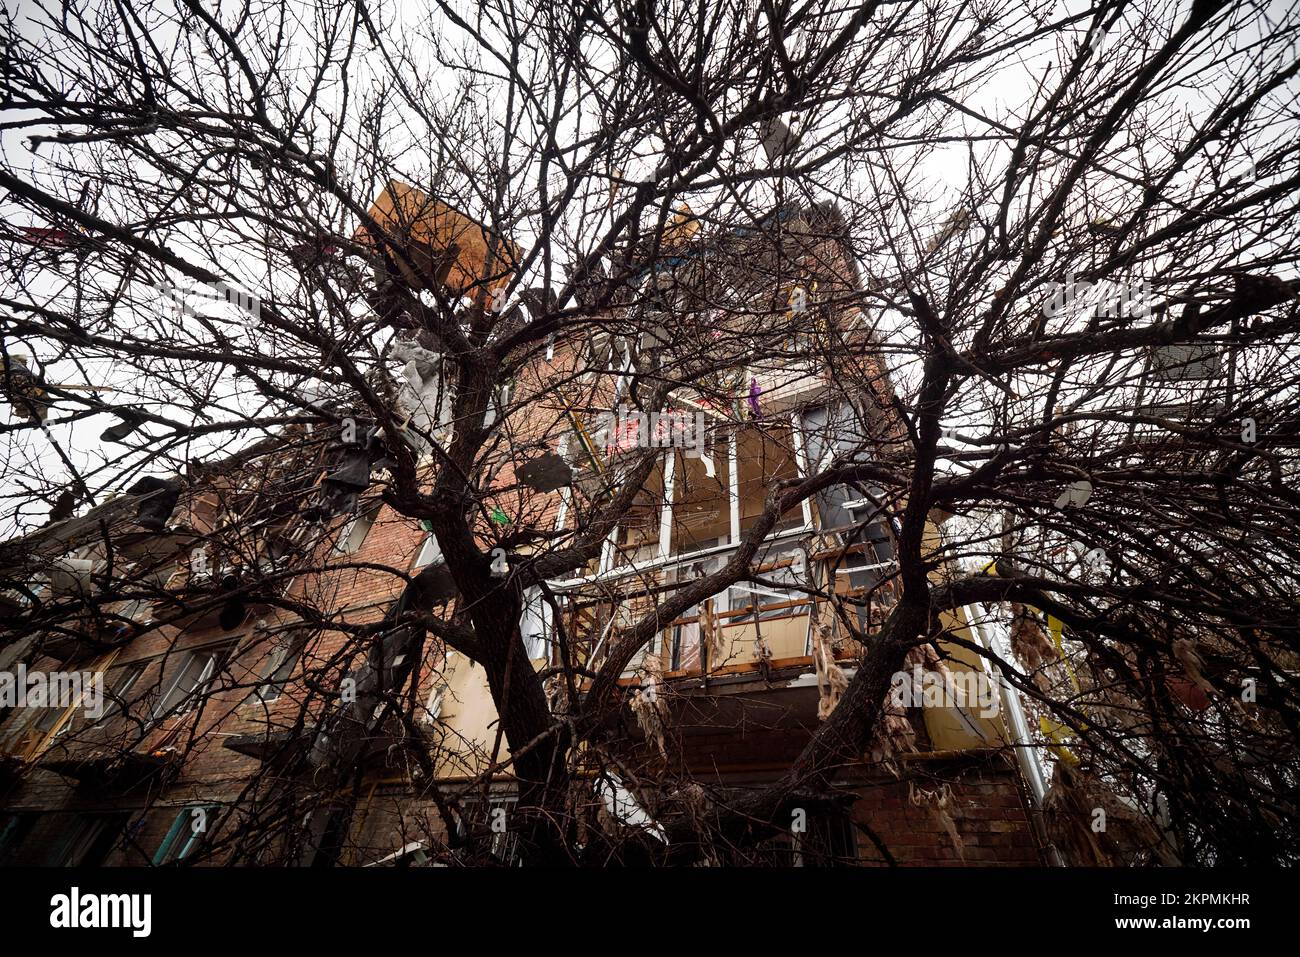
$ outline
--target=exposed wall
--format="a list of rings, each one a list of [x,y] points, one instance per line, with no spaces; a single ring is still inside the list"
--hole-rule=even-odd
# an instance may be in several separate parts
[[[968,865],[1037,866],[1043,863],[1016,775],[1012,770],[944,768],[944,762],[927,763],[923,780],[916,785],[923,791],[934,791],[946,784],[951,789],[942,810],[927,802],[914,803],[909,783],[892,781],[861,789],[861,798],[853,805],[852,818],[871,827],[899,865],[954,866]],[[884,865],[888,863],[867,835],[858,833],[858,857],[863,865]],[[947,811],[962,846],[958,850],[939,812]]]
[[[911,762],[903,773],[911,781],[885,777],[857,786],[858,800],[851,806],[850,819],[872,830],[898,866],[1037,866],[1044,864],[1014,772],[999,761],[938,761]],[[445,830],[433,804],[415,800],[404,786],[379,786],[366,799],[352,835],[352,864],[375,862],[416,841],[437,843],[445,840]],[[855,827],[857,866],[889,866],[889,862],[866,832]],[[917,792],[941,792],[947,804],[939,809]],[[940,812],[948,814],[961,845],[957,848]]]

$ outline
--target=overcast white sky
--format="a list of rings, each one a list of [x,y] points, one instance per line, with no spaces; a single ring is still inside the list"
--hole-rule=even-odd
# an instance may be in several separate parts
[[[966,101],[970,107],[1005,120],[1020,115],[1035,93],[1038,82],[1050,65],[1059,61],[1062,44],[1074,45],[1067,37],[1046,38],[1032,50],[1005,61],[995,82],[988,83]],[[46,480],[65,474],[64,467],[50,447],[48,438],[37,431],[0,434],[0,489],[7,493],[39,476]],[[113,469],[107,469],[99,433],[117,420],[110,415],[97,415],[70,425],[52,425],[48,435],[60,444],[79,468],[99,474],[91,484],[96,492],[112,484]],[[966,146],[958,144],[936,152],[925,163],[924,174],[937,209],[952,209],[963,203],[969,187]],[[45,370],[49,381],[123,386],[122,374],[105,363],[78,365],[62,361]],[[30,149],[27,138],[34,132],[31,128],[0,133],[2,160],[9,169],[39,174],[44,160]],[[236,261],[223,264],[225,272],[254,294],[264,294],[259,284],[267,281],[264,263]],[[0,537],[24,526],[40,525],[47,509],[37,502],[26,515],[0,515]],[[66,279],[56,270],[48,271],[33,288],[53,300],[66,291]],[[35,21],[41,13],[25,3],[14,12],[23,21],[25,35],[45,42],[45,32]],[[1188,111],[1194,113],[1209,91],[1186,89],[1179,91]],[[200,456],[232,444],[228,436],[192,448],[187,455]],[[28,216],[6,203],[2,209],[5,220],[28,223]],[[896,384],[906,389],[913,371],[901,362],[896,368]],[[425,79],[430,85],[455,88],[455,77],[432,74]],[[354,94],[367,88],[368,75],[361,69],[353,76]],[[1058,3],[1058,12],[1087,9],[1087,3]],[[11,275],[0,276],[6,296],[16,292]],[[998,143],[984,147],[990,154],[1005,156],[1005,148]],[[416,5],[404,5],[402,16],[421,17]],[[300,43],[311,44],[311,30],[305,27],[297,36]],[[972,120],[964,124],[969,132],[982,132],[980,122]],[[526,244],[529,237],[524,227],[513,238]],[[156,296],[158,310],[169,309],[164,296]],[[1277,2],[1276,11],[1279,17],[1288,5]],[[0,415],[15,421],[7,407]],[[412,166],[412,179],[419,179],[419,170]],[[120,447],[108,446],[112,455],[121,451]],[[218,315],[223,307],[207,306]],[[907,331],[895,328],[888,331],[900,335]],[[309,46],[303,50],[305,57],[312,53]],[[256,407],[244,402],[246,412]],[[953,423],[968,427],[976,423]],[[1123,26],[1111,33],[1122,34]],[[165,29],[158,40],[166,40]]]

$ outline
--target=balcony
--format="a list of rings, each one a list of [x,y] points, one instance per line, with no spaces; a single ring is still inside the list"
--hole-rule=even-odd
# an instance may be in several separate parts
[[[171,780],[180,768],[180,753],[172,748],[141,752],[131,750],[94,752],[78,756],[70,756],[67,749],[61,746],[50,750],[38,764],[42,768],[74,781],[81,787],[94,791],[120,793],[149,782],[152,787],[157,787]]]
[[[226,749],[257,760],[270,769],[277,771],[292,769],[303,771],[311,770],[303,763],[318,740],[319,725],[311,724],[298,727],[268,727],[264,730],[227,737],[222,743]],[[406,741],[406,732],[399,719],[391,719],[383,725],[364,732],[364,746],[356,758],[357,763],[362,764],[380,760]]]
[[[749,368],[749,389],[758,391],[755,400],[763,414],[786,412],[796,406],[812,400],[826,392],[828,381],[825,363],[814,354],[787,361],[775,361]]]
[[[315,738],[317,728],[311,727],[276,729],[268,727],[265,731],[236,735],[226,738],[223,743],[224,747],[239,754],[256,759],[266,765],[279,768],[286,766],[307,755]]]
[[[191,631],[200,631],[215,627],[228,631],[238,628],[247,618],[249,613],[261,604],[256,595],[249,592],[251,587],[243,570],[234,564],[203,570],[183,568],[172,575],[164,587],[165,595],[152,603],[152,617],[160,623]]]
[[[650,656],[665,680],[742,673],[791,667],[811,669],[813,628],[819,622],[832,628],[837,637],[849,637],[824,601],[816,606],[801,586],[833,589],[864,632],[879,626],[893,606],[892,562],[877,562],[868,542],[808,553],[804,528],[794,528],[769,539],[755,572],[771,585],[740,581],[664,626],[652,643],[629,664],[622,679],[631,684]],[[590,666],[598,667],[619,629],[627,628],[655,610],[661,598],[682,583],[720,569],[735,550],[734,545],[720,545],[658,560],[648,548],[637,550],[628,565],[592,578],[607,597],[586,599],[579,588],[573,590],[572,619]],[[847,660],[853,655],[847,642],[839,656]]]

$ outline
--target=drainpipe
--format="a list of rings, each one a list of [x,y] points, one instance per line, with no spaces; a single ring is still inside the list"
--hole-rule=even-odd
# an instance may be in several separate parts
[[[1044,840],[1050,862],[1057,867],[1065,866],[1058,849],[1047,840],[1041,813],[1047,786],[1043,768],[1037,751],[1033,744],[1025,713],[1017,692],[994,663],[990,661],[988,666],[999,682],[1004,713],[1009,716],[1016,758],[1022,773],[1029,786],[1033,800],[1033,813]],[[996,647],[993,638],[986,632],[984,623],[985,611],[981,606],[976,606],[981,613],[975,616],[973,606],[965,606],[964,611],[968,621],[986,649],[1003,657],[1002,650]]]

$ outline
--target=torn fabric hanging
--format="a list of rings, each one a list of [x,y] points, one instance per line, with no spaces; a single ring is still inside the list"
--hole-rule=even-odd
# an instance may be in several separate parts
[[[436,555],[430,563],[423,567],[413,580],[403,591],[390,614],[394,618],[409,609],[425,609],[432,605],[445,603],[457,597],[458,589],[444,557],[439,548]]]
[[[520,482],[539,492],[547,492],[554,491],[570,484],[573,476],[571,468],[559,454],[550,451],[519,466],[517,476]]]
[[[1024,667],[1040,690],[1047,691],[1051,682],[1043,672],[1044,666],[1059,659],[1057,650],[1049,640],[1037,615],[1020,603],[1011,602],[1010,646],[1013,654]]]
[[[813,643],[813,653],[819,697],[818,710],[818,720],[826,720],[834,710],[848,686],[848,680],[843,671],[836,662],[829,627],[822,625],[815,629]]]
[[[114,410],[114,414],[118,417],[119,422],[103,431],[100,436],[100,440],[106,442],[120,442],[124,439],[138,430],[146,420],[142,414],[134,408],[128,407]]]
[[[356,511],[358,496],[371,486],[371,472],[377,468],[395,468],[397,463],[381,436],[379,428],[373,425],[367,431],[363,441],[345,441],[335,468],[328,472],[321,482],[322,490],[322,505],[328,514],[351,513]]]
[[[143,477],[127,490],[127,494],[142,496],[136,516],[136,523],[149,531],[161,531],[165,529],[168,521],[174,511],[182,489],[182,483],[179,478],[165,479],[154,477]]]
[[[665,729],[668,712],[666,702],[660,697],[658,690],[661,668],[657,656],[647,655],[643,658],[642,667],[645,675],[639,688],[634,691],[628,703],[631,710],[647,742],[653,744],[660,756],[667,757]]]
[[[337,467],[322,479],[322,499],[325,506],[333,513],[350,513],[356,510],[357,496],[369,487],[371,467],[369,452],[362,445],[350,445],[345,448]]]
[[[397,399],[399,407],[406,419],[408,439],[419,453],[428,448],[429,441],[425,436],[433,436],[448,429],[451,423],[451,395],[444,382],[441,371],[442,358],[441,354],[425,348],[413,340],[398,338],[393,344],[389,354],[393,359],[404,362],[401,385]]]

